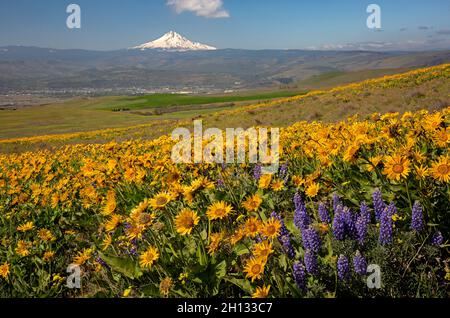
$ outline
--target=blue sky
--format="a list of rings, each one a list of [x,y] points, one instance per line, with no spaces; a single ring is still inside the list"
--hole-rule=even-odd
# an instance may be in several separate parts
[[[381,50],[410,49],[418,50],[450,48],[450,0],[323,0],[304,1],[300,0],[126,0],[1,0],[0,5],[0,46],[21,45],[60,48],[75,48],[105,50],[126,48],[156,39],[171,29],[193,40],[223,48],[266,49],[377,49]],[[372,3],[378,4],[382,11],[382,29],[377,32],[366,27],[366,7]],[[71,2],[81,6],[81,29],[71,30],[66,27],[66,8]]]

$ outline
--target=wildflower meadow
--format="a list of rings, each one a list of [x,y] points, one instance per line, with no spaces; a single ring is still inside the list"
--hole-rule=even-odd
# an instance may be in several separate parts
[[[280,298],[303,297],[450,297],[449,235],[450,231],[450,107],[433,111],[419,110],[414,112],[374,114],[364,117],[356,115],[338,122],[302,121],[280,130],[280,167],[271,174],[264,173],[263,165],[252,163],[173,163],[171,153],[175,142],[168,134],[152,140],[135,139],[130,141],[63,145],[56,148],[0,154],[0,297],[235,297]],[[73,289],[67,283],[75,273],[67,270],[71,264],[79,269],[79,286]],[[398,76],[376,83],[391,86],[409,80]],[[448,67],[440,69],[448,78]]]

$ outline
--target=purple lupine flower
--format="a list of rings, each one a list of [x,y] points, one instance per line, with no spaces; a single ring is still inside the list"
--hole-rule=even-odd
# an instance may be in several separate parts
[[[356,230],[356,237],[360,245],[364,244],[367,233],[367,229],[369,224],[370,224],[370,214],[368,206],[363,202],[360,206],[360,213],[357,217],[355,226]]]
[[[349,262],[347,257],[343,255],[340,255],[337,262],[337,270],[338,276],[340,280],[344,280],[348,278],[349,274]]]
[[[358,250],[356,253],[356,254],[353,259],[353,267],[355,272],[360,275],[366,275],[367,273],[367,263],[365,259]]]
[[[302,240],[303,246],[305,250],[309,250],[317,254],[320,250],[320,238],[318,232],[311,226],[306,229],[302,230]]]
[[[365,220],[367,224],[370,224],[371,220],[371,216],[369,208],[365,202],[362,202],[360,206],[360,214]]]
[[[256,165],[254,168],[253,173],[254,179],[258,182],[261,177],[262,173],[262,169],[261,165]]]
[[[221,178],[217,180],[217,186],[218,188],[222,188],[224,185],[225,184],[223,178],[222,180]]]
[[[336,212],[337,210],[339,205],[342,205],[342,203],[339,196],[335,193],[335,195],[334,193],[332,199],[333,209],[336,214]]]
[[[353,238],[357,237],[356,236],[356,214],[352,213],[352,212],[348,207],[344,207],[343,211],[342,213],[345,224],[345,230],[346,234]]]
[[[416,231],[419,232],[423,229],[424,225],[423,220],[423,210],[421,204],[417,201],[416,201],[412,209],[412,216],[411,225],[411,229]]]
[[[264,241],[263,238],[259,235],[257,235],[254,239],[256,243],[260,243]]]
[[[439,231],[438,230],[433,236],[431,240],[432,245],[439,246],[441,246],[443,244],[444,240],[442,233]]]
[[[285,223],[282,217],[274,211],[274,212],[271,213],[271,217],[272,217],[278,220],[281,224],[280,235],[278,238],[279,241],[282,245],[284,251],[288,256],[292,260],[295,256],[295,251],[292,245],[289,231],[285,225]]]
[[[294,197],[295,212],[294,217],[294,223],[298,229],[302,230],[307,228],[309,226],[310,222],[310,218],[307,212],[306,206],[303,202],[301,195],[297,192]]]
[[[125,221],[124,226],[125,230],[128,230],[133,227],[132,226],[130,223],[126,222]]]
[[[344,240],[345,236],[345,218],[344,220],[342,211],[343,209],[341,205],[338,205],[336,209],[336,210],[333,221],[332,228],[334,236],[337,240]]]
[[[383,200],[381,191],[378,189],[376,189],[373,193],[372,195],[374,208],[375,212],[375,216],[377,221],[380,221],[381,216],[387,205]]]
[[[283,235],[285,236],[281,236],[278,238],[281,244],[284,251],[289,258],[292,259],[295,257],[295,251],[292,245],[289,235]]]
[[[319,274],[318,273],[318,263],[317,256],[314,252],[310,250],[306,250],[304,256],[304,261],[307,272],[313,275]]]
[[[368,223],[366,222],[366,218],[362,215],[360,214],[357,219],[356,224],[356,233],[358,242],[360,245],[364,245],[367,233],[367,229]]]
[[[396,213],[396,209],[395,205],[392,201],[391,204],[385,209],[381,215],[380,220],[380,225],[379,240],[380,244],[385,245],[392,243],[393,237],[392,239],[393,225],[392,216]]]
[[[320,202],[322,203],[319,203],[318,210],[319,217],[322,223],[330,224],[331,223],[331,219],[329,213],[325,204],[325,203]]]
[[[279,175],[281,179],[285,178],[287,176],[288,168],[288,162],[285,163],[281,166],[279,171]]]
[[[307,286],[306,271],[305,266],[300,262],[296,262],[293,266],[293,273],[294,279],[298,288],[302,290],[306,290]]]

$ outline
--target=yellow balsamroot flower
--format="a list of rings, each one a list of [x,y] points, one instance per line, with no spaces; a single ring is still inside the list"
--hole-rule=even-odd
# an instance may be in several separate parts
[[[346,162],[350,162],[350,163],[355,161],[355,156],[359,150],[360,148],[361,147],[357,144],[352,144],[354,145],[349,146],[344,153],[343,158],[344,161]]]
[[[145,199],[144,201],[140,203],[137,207],[132,210],[130,214],[130,217],[134,222],[139,223],[140,221],[141,215],[147,210],[150,205],[150,203],[148,199]]]
[[[30,253],[29,248],[31,247],[31,243],[30,242],[26,242],[22,240],[20,240],[19,242],[18,240],[17,246],[15,250],[15,252],[19,255],[23,257],[28,256]]]
[[[233,212],[233,208],[225,202],[224,201],[214,202],[211,206],[208,207],[206,214],[207,216],[210,220],[223,219]]]
[[[266,260],[262,258],[250,258],[246,263],[244,270],[244,273],[247,273],[246,278],[250,278],[253,283],[256,279],[260,279],[263,273],[265,268]]]
[[[423,125],[422,125],[424,129],[430,132],[434,132],[442,123],[442,114],[438,112],[432,115],[428,115],[425,119]]]
[[[268,241],[263,241],[263,242],[255,244],[253,248],[253,255],[257,258],[259,257],[267,259],[274,251],[272,245],[272,243]]]
[[[50,260],[54,257],[55,253],[56,252],[50,251],[46,251],[43,256],[43,260],[45,261],[49,261]]]
[[[416,178],[419,179],[423,179],[429,175],[429,170],[428,168],[421,165],[422,166],[415,166],[416,174]]]
[[[106,166],[108,170],[108,172],[112,172],[116,167],[117,165],[117,161],[113,159],[109,159],[106,165]]]
[[[265,174],[261,176],[259,180],[259,188],[261,189],[265,189],[269,188],[270,184],[271,184],[272,176],[271,174]]]
[[[433,178],[439,181],[444,182],[449,182],[450,178],[450,157],[448,156],[442,156],[440,157],[439,157],[438,161],[433,163],[431,168],[430,171]]]
[[[309,184],[305,192],[307,196],[312,198],[316,196],[317,196],[318,192],[319,192],[320,186],[318,183],[312,182],[313,183]]]
[[[17,230],[21,232],[25,232],[30,231],[34,228],[34,223],[32,222],[28,222],[24,224],[17,227]]]
[[[131,241],[136,240],[134,239],[139,239],[143,236],[142,235],[146,228],[146,226],[141,224],[132,224],[131,226],[125,229],[125,233],[128,240]]]
[[[165,207],[172,199],[172,195],[168,192],[161,192],[156,195],[149,201],[151,206],[155,209],[161,209]]]
[[[45,242],[49,242],[57,240],[50,230],[46,229],[41,229],[38,231],[38,235],[41,240]]]
[[[256,287],[256,289],[254,293],[252,294],[252,298],[259,299],[257,298],[262,299],[267,298],[269,294],[271,286],[269,284],[268,286],[264,285],[261,287]]]
[[[302,177],[298,176],[293,176],[292,179],[293,184],[297,187],[298,187],[302,186],[305,182],[305,181]]]
[[[152,246],[148,246],[150,247],[139,257],[139,263],[142,268],[148,268],[150,269],[152,267],[153,263],[159,259],[159,253],[156,247]]]
[[[168,297],[169,293],[173,283],[172,278],[168,277],[167,277],[161,281],[159,286],[159,290],[162,296],[167,297]]]
[[[258,234],[260,230],[262,225],[260,219],[259,221],[256,217],[252,217],[245,222],[244,225],[243,229],[244,229],[245,236],[250,237],[254,237]]]
[[[253,212],[257,211],[262,202],[262,198],[257,194],[255,194],[242,203],[242,206],[249,212]]]
[[[115,230],[120,223],[121,221],[121,216],[116,214],[112,214],[110,217],[110,218],[105,224],[105,229],[107,232],[111,232]]]
[[[102,242],[102,247],[103,245],[102,250],[105,251],[106,251],[112,243],[112,239],[111,235],[107,234]]]
[[[276,181],[275,179],[271,186],[272,190],[275,190],[273,191],[278,192],[282,190],[284,186],[284,182],[282,180],[278,179]]]
[[[190,186],[183,186],[183,196],[186,202],[187,201],[190,205],[193,201],[194,197],[194,192],[192,187]]]
[[[212,233],[210,236],[210,243],[208,246],[208,254],[212,255],[219,249],[220,243],[222,243],[224,237],[224,233],[223,232],[219,232],[217,233]]]
[[[263,235],[269,239],[274,239],[278,237],[281,229],[281,222],[277,219],[273,217],[264,222],[264,223],[261,230],[262,235]]]
[[[232,234],[229,240],[230,240],[230,244],[234,246],[235,245],[240,241],[246,236],[246,233],[244,227],[241,226]]]
[[[197,213],[189,209],[184,209],[176,216],[175,220],[175,224],[177,232],[182,235],[186,235],[191,234],[192,231],[194,227],[195,226],[199,223],[200,219],[200,218],[197,214]]]
[[[426,154],[425,154],[418,150],[417,150],[412,153],[412,155],[413,159],[417,161],[418,163],[422,163],[426,158]]]
[[[434,142],[437,146],[442,148],[447,147],[450,142],[450,128],[444,129],[443,128],[438,130],[432,136]]]
[[[84,249],[83,251],[79,252],[75,258],[74,259],[73,264],[81,266],[82,265],[88,261],[91,257],[93,250],[91,249]]]
[[[194,190],[195,191],[201,188],[209,189],[213,189],[215,187],[214,182],[211,181],[207,178],[203,176],[202,176],[198,178],[191,183],[191,186]]]
[[[112,214],[115,211],[116,207],[116,198],[115,191],[111,190],[107,192],[106,203],[101,212],[102,214],[107,216]]]
[[[385,159],[383,174],[384,174],[391,180],[398,181],[402,178],[406,178],[409,174],[410,170],[410,161],[406,158],[401,156],[395,155],[397,156],[387,156]]]
[[[4,278],[5,279],[7,278],[10,272],[10,265],[6,262],[4,263],[2,264],[4,265],[0,265],[0,276]]]
[[[373,171],[375,167],[377,167],[380,163],[382,159],[382,156],[375,156],[370,158],[369,157],[369,162],[372,164],[368,164],[367,167],[367,171],[371,172],[372,171]]]

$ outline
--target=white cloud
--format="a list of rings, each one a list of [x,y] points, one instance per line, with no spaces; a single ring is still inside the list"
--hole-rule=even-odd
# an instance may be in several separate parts
[[[351,50],[376,51],[384,51],[403,50],[407,51],[414,50],[445,49],[450,49],[450,39],[435,39],[431,38],[429,39],[411,39],[403,41],[395,42],[374,41],[370,42],[339,43],[331,43],[308,47],[308,49],[313,50],[335,50],[339,51],[344,50],[346,51]]]
[[[209,18],[226,18],[230,17],[229,12],[223,8],[223,4],[222,0],[167,0],[167,5],[173,8],[175,12],[179,14],[186,11],[194,12],[198,16]]]

